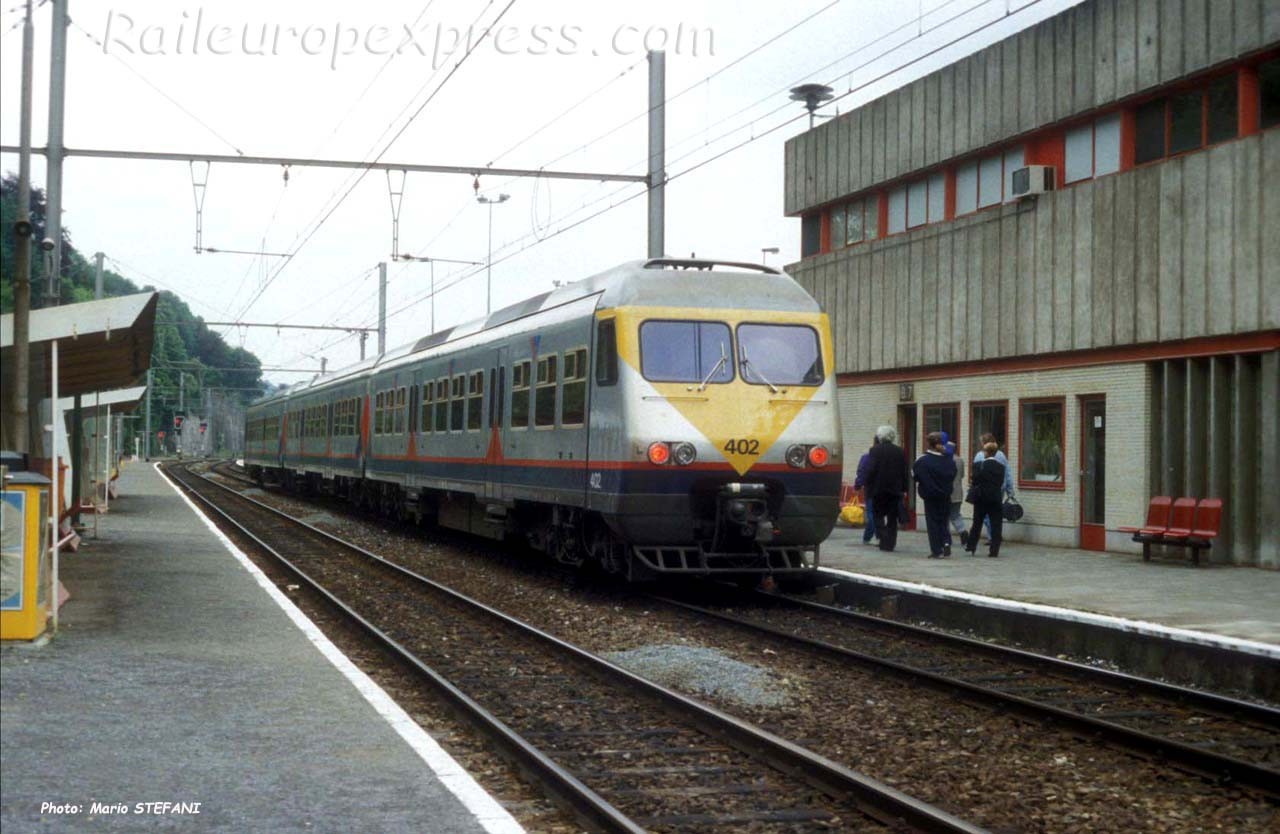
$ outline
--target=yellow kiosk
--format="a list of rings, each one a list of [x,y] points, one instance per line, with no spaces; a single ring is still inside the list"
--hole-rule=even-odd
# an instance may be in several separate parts
[[[10,472],[7,467],[1,467],[3,488],[0,492],[0,640],[32,640],[44,632],[49,611],[49,545],[48,541],[50,481],[35,472],[23,471]]]

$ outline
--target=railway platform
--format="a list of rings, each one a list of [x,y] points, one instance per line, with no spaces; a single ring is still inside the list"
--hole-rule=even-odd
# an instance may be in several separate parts
[[[61,576],[71,598],[62,608],[60,634],[43,645],[6,645],[0,652],[0,753],[5,767],[0,789],[0,827],[12,831],[155,827],[204,830],[520,832],[518,823],[374,683],[358,670],[149,465],[136,464],[122,473],[124,499],[114,502],[97,538],[61,562]]]
[[[991,637],[1011,638],[1034,650],[1112,661],[1137,673],[1165,677],[1189,684],[1241,688],[1267,698],[1280,677],[1280,572],[1215,565],[1194,567],[1184,560],[1143,562],[1139,554],[1104,553],[1012,542],[1002,548],[999,559],[967,556],[957,548],[951,559],[931,560],[924,531],[900,532],[895,552],[883,552],[873,543],[862,543],[862,529],[837,527],[823,546],[821,560],[826,577],[839,584],[842,599],[899,616],[917,617]]]

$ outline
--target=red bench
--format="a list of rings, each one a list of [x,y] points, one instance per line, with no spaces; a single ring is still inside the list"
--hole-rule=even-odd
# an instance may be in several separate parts
[[[1198,499],[1183,496],[1175,501],[1166,496],[1157,496],[1152,498],[1149,504],[1146,522],[1143,527],[1119,527],[1120,532],[1132,533],[1134,541],[1143,543],[1143,561],[1150,561],[1150,547],[1154,544],[1191,548],[1193,564],[1200,565],[1200,550],[1209,549],[1220,530],[1222,500],[1214,498]]]

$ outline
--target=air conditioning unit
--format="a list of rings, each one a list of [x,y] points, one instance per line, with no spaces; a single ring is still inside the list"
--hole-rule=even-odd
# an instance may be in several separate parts
[[[1012,196],[1020,198],[1040,194],[1054,190],[1055,184],[1055,170],[1053,166],[1039,165],[1030,165],[1012,171]]]

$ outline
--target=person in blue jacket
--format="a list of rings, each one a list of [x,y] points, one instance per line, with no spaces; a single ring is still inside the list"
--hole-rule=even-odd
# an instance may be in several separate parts
[[[866,475],[872,451],[879,440],[873,436],[873,442],[868,451],[862,455],[857,466],[855,477],[854,488],[863,491],[864,515],[864,524],[863,543],[868,545],[876,534],[875,517],[869,496],[866,492]]]
[[[956,476],[955,461],[946,452],[941,433],[933,431],[926,436],[927,450],[913,464],[913,476],[918,485],[917,491],[924,503],[931,558],[946,558],[951,556],[951,536],[949,524],[953,486]]]

